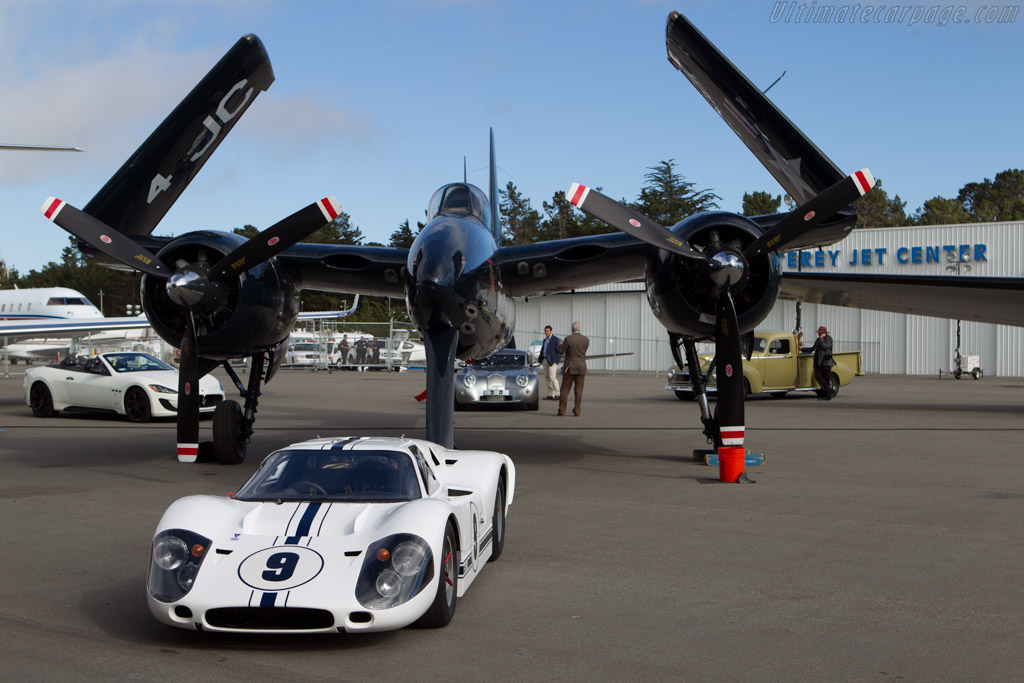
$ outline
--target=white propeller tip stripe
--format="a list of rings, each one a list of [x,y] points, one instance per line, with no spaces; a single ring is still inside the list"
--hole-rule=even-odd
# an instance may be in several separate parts
[[[329,196],[319,201],[317,204],[323,214],[328,221],[332,221],[341,214],[341,208],[340,204],[335,196]]]
[[[67,203],[52,196],[46,199],[41,208],[41,213],[51,221],[55,220],[60,211]]]
[[[198,443],[193,444],[177,443],[177,456],[179,462],[191,463],[196,462],[198,455]]]
[[[581,209],[591,189],[578,183],[573,183],[570,188],[568,194],[571,203]]]
[[[722,444],[726,446],[742,446],[744,441],[744,426],[722,426],[720,430]]]
[[[857,186],[861,195],[863,195],[875,186],[876,182],[868,169],[864,168],[853,175],[857,183]]]

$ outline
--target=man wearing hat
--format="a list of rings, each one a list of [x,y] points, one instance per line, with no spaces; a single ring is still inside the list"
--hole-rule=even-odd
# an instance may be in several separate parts
[[[815,378],[821,388],[819,392],[819,400],[831,400],[833,394],[830,379],[831,369],[835,364],[832,355],[833,341],[825,326],[820,326],[817,330],[818,337],[815,341],[812,350],[814,357],[813,361]]]

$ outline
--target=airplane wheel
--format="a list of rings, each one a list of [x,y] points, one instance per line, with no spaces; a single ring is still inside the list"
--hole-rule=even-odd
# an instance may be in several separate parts
[[[30,391],[30,403],[34,415],[38,417],[52,417],[57,415],[59,411],[54,410],[51,393],[46,385],[42,382],[37,382],[32,387]]]
[[[151,408],[149,399],[144,390],[137,387],[133,387],[126,392],[124,400],[124,408],[127,416],[130,421],[140,423],[149,422],[151,418]]]
[[[214,413],[213,423],[214,445],[217,460],[222,464],[228,465],[239,464],[243,462],[246,454],[246,443],[240,436],[243,417],[241,406],[236,401],[228,400],[218,404]]]

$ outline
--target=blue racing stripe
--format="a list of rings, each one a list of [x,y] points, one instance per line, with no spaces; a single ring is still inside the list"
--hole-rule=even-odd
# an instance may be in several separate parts
[[[295,535],[289,537],[285,540],[285,544],[297,544],[301,537],[308,536],[314,519],[321,507],[321,503],[310,503],[303,514],[296,530]]]
[[[261,598],[260,605],[261,607],[268,606],[274,606],[276,601],[277,593],[269,592],[263,594]]]

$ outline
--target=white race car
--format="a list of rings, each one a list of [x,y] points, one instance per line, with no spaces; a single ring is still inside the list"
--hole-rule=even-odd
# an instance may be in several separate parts
[[[234,632],[351,632],[396,629],[416,622],[429,627],[446,626],[454,615],[456,604],[486,563],[503,553],[506,514],[513,497],[516,471],[510,457],[496,452],[450,450],[426,441],[403,438],[346,437],[320,438],[295,444],[269,455],[245,485],[231,497],[200,495],[177,500],[164,514],[155,531],[147,588],[149,609],[160,622],[185,629]]]
[[[88,358],[69,357],[58,363],[26,370],[24,381],[25,402],[37,417],[50,417],[69,409],[101,410],[126,415],[133,422],[146,422],[155,417],[169,417],[177,415],[178,372],[174,367],[149,354],[136,352],[111,352]],[[200,413],[212,413],[224,395],[223,385],[214,377],[207,375],[199,381]]]

